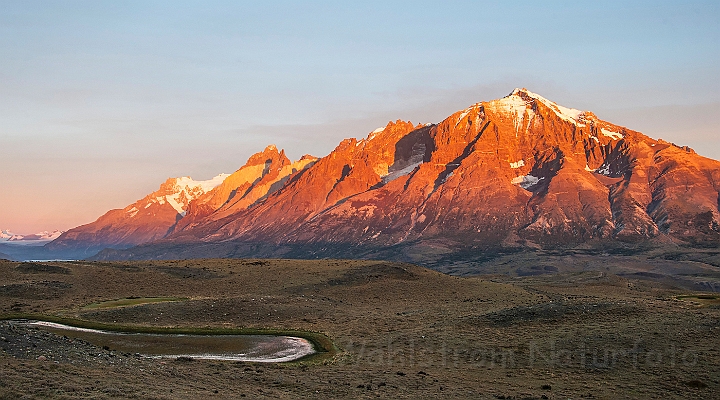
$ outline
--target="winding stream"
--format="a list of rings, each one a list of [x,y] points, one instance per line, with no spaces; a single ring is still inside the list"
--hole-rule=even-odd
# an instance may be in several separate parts
[[[307,339],[289,336],[257,335],[216,335],[125,333],[75,327],[57,323],[41,321],[26,321],[25,325],[34,327],[69,337],[80,339],[98,346],[125,353],[138,353],[147,357],[166,358],[189,357],[196,359],[262,362],[288,362],[315,353],[313,346]]]

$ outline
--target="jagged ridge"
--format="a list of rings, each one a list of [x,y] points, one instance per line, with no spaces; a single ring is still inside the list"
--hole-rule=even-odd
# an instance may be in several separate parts
[[[253,255],[250,243],[308,249],[307,255],[355,253],[370,256],[395,248],[404,252],[395,258],[413,259],[432,253],[454,252],[493,247],[548,247],[590,243],[597,247],[609,242],[668,241],[695,244],[719,243],[718,193],[720,182],[720,163],[695,154],[695,152],[601,120],[591,113],[563,107],[525,89],[517,89],[505,98],[477,104],[455,113],[438,124],[417,125],[401,121],[392,122],[361,140],[346,139],[327,156],[275,175],[266,171],[280,171],[291,165],[282,152],[265,159],[263,178],[241,179],[229,186],[236,192],[221,187],[190,204],[189,213],[164,240],[128,253],[135,257],[173,256],[169,249],[178,244],[233,242],[243,249],[234,255]],[[247,197],[260,182],[265,182],[258,194]]]

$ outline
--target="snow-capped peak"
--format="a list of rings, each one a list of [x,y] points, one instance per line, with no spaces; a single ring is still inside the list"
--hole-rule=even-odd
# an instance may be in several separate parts
[[[197,181],[188,176],[171,179],[163,185],[169,184],[172,185],[169,189],[167,186],[161,187],[161,191],[154,193],[143,207],[147,208],[156,203],[162,205],[166,203],[170,204],[178,213],[184,216],[187,210],[187,207],[191,201],[201,196],[222,183],[231,174],[226,174],[222,173],[208,180],[201,181]],[[138,214],[138,208],[134,206],[126,207],[125,211],[129,214],[131,218]]]
[[[218,174],[218,175],[209,180],[201,181],[196,181],[189,177],[184,177],[176,178],[175,191],[173,194],[164,196],[166,201],[180,214],[184,216],[190,201],[198,197],[211,190],[222,183],[230,174]]]
[[[512,117],[516,131],[521,131],[526,124],[526,121],[531,121],[534,117],[534,112],[531,107],[528,107],[528,101],[523,97],[519,95],[518,88],[509,95],[501,99],[492,101],[487,104],[488,107],[504,114]]]
[[[64,232],[59,230],[51,231],[45,231],[33,234],[24,235],[11,233],[9,230],[0,231],[0,240],[10,242],[28,242],[32,241],[34,243],[51,241],[55,239],[60,236]]]
[[[230,174],[221,173],[214,177],[208,180],[200,181],[196,181],[189,177],[188,176],[184,177],[176,178],[176,187],[180,190],[192,190],[197,188],[201,188],[205,192],[206,192],[221,184]]]
[[[386,128],[387,127],[380,127],[374,130],[369,133],[365,140],[368,141],[369,141],[376,137],[377,135],[378,134],[383,132]]]
[[[592,113],[562,106],[524,88],[516,88],[506,97],[486,103],[488,107],[492,108],[501,113],[512,117],[517,132],[521,131],[532,122],[535,116],[535,112],[532,106],[533,103],[540,103],[550,110],[561,119],[578,127],[582,128],[588,125],[593,125],[600,128],[599,133],[603,136],[608,137],[613,140],[619,140],[625,137],[618,127],[598,120]],[[599,140],[592,130],[585,131],[591,134],[590,138],[599,143]],[[463,112],[461,118],[467,113]]]
[[[524,88],[517,88],[506,98],[513,97],[523,97],[523,95],[534,99],[542,103],[547,107],[554,111],[558,117],[568,122],[583,125],[585,111],[564,107]]]
[[[586,118],[586,113],[580,110],[564,107],[524,88],[516,88],[511,94],[501,99],[490,102],[489,105],[499,110],[512,115],[517,130],[521,130],[523,126],[534,118],[534,112],[531,106],[533,100],[542,104],[551,110],[561,119],[581,127],[585,126]]]

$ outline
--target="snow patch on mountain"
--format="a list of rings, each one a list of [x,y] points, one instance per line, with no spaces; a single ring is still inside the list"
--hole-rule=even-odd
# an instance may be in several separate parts
[[[471,111],[478,109],[481,105],[480,103],[477,103],[461,111],[456,121],[455,126],[456,127],[464,120]],[[479,113],[475,118],[475,123],[479,123]],[[432,124],[426,124],[423,126],[432,126]]]
[[[522,175],[512,179],[511,182],[512,184],[516,184],[523,188],[523,189],[527,189],[535,185],[540,181],[544,179],[544,177],[539,178],[529,174],[527,175]]]
[[[382,176],[381,176],[383,184],[385,184],[398,178],[402,176],[409,175],[418,167],[424,162],[420,161],[411,164],[399,170],[394,171]]]
[[[610,166],[608,163],[604,164],[594,172],[607,176],[611,175]]]
[[[222,183],[230,174],[219,174],[211,179],[203,181],[196,181],[189,177],[176,178],[175,188],[176,192],[170,195],[166,195],[165,199],[180,215],[184,216],[190,201],[206,193]]]
[[[523,159],[520,160],[516,162],[510,162],[510,168],[515,169],[523,167],[525,164]]]
[[[171,196],[166,196],[164,197],[168,200],[167,201],[180,215],[184,216],[186,212],[185,208],[186,208],[187,204],[181,203],[179,200],[182,192]]]
[[[516,89],[512,93],[517,96],[521,93],[525,93],[530,97],[539,101],[552,110],[562,119],[568,122],[570,122],[579,126],[584,126],[584,111],[570,108],[564,107],[537,94],[524,89]]]
[[[467,109],[463,111],[462,112],[458,117],[457,121],[455,125],[457,127],[462,121],[468,114],[470,110],[471,109]]]
[[[489,105],[497,110],[503,111],[512,116],[516,132],[520,131],[523,128],[526,115],[529,122],[534,116],[534,112],[528,106],[528,102],[516,93],[517,89],[512,94],[501,99],[490,102]]]
[[[376,137],[376,135],[383,132],[386,128],[384,127],[379,127],[368,134],[366,140],[369,141]],[[360,141],[361,142],[363,141],[361,140],[355,145],[359,145]]]
[[[617,132],[611,131],[604,128],[601,128],[601,131],[602,135],[609,137],[610,137],[613,139],[618,140],[623,138],[625,137],[621,134]]]

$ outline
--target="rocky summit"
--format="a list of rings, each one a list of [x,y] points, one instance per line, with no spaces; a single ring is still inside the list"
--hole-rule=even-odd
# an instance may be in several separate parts
[[[391,122],[362,139],[345,139],[327,156],[317,159],[308,155],[293,163],[272,145],[251,157],[243,167],[206,192],[182,198],[183,210],[147,203],[162,197],[156,193],[122,210],[113,210],[93,223],[70,230],[46,246],[58,248],[96,244],[108,248],[95,257],[101,259],[119,259],[268,256],[385,258],[421,262],[441,259],[477,257],[486,252],[575,247],[598,250],[650,245],[716,246],[720,244],[720,162],[700,156],[692,150],[601,120],[592,113],[564,107],[525,89],[517,89],[504,98],[475,104],[453,114],[438,124],[417,124],[401,121]],[[123,222],[142,212],[142,222],[134,225]]]

